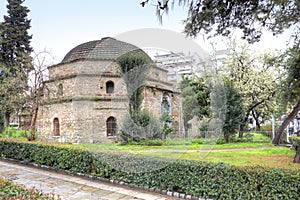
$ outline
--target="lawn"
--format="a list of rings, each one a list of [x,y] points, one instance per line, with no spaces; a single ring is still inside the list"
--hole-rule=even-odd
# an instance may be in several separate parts
[[[190,143],[182,144],[184,143],[178,144],[169,144],[158,146],[136,145],[123,145],[110,143],[98,144],[84,144],[83,146],[87,148],[92,151],[131,151],[158,150],[156,151],[162,150],[166,151],[168,150],[172,151],[173,150],[183,150],[181,151],[190,150],[208,149],[207,150],[213,149],[217,150],[218,149],[226,149],[247,148],[256,148],[269,147],[274,146],[270,143],[262,143],[246,142],[244,143],[240,143],[218,144],[200,144]]]
[[[267,137],[257,133],[253,133],[252,140],[251,142],[243,141],[245,142],[236,142],[225,144],[218,144],[214,141],[207,140],[201,139],[188,140],[182,139],[168,139],[162,142],[157,145],[148,145],[144,143],[144,145],[140,145],[139,143],[132,143],[128,145],[120,145],[120,143],[115,143],[93,144],[84,144],[84,146],[92,150],[102,150],[125,151],[135,151],[155,149],[164,149],[164,150],[168,149],[175,150],[173,149],[182,150],[187,150],[210,149],[223,149],[246,148],[252,148],[269,147],[273,146],[270,139]]]
[[[134,144],[130,145],[124,145],[108,143],[104,144],[85,144],[84,146],[91,151],[107,151],[117,153],[128,154],[128,153],[145,155],[148,156],[163,157],[177,159],[195,160],[209,162],[222,162],[237,166],[258,166],[276,168],[282,168],[287,169],[300,170],[300,165],[292,163],[295,154],[295,150],[292,150],[286,147],[275,147],[271,144],[270,139],[264,138],[258,134],[253,137],[258,138],[257,142],[243,142],[239,142],[224,144],[203,144],[203,142],[197,142],[197,140],[192,141],[182,140],[168,140],[161,144],[161,146],[151,146]]]
[[[265,147],[267,148],[249,149],[242,150],[224,149],[220,150],[213,149],[210,151],[202,151],[200,150],[196,152],[187,150],[186,152],[149,152],[151,151],[136,152],[136,153],[150,156],[163,157],[178,159],[196,160],[200,161],[211,162],[220,162],[227,163],[231,165],[240,166],[258,166],[274,168],[282,168],[287,169],[300,170],[300,165],[292,163],[296,151],[290,149],[286,147]]]

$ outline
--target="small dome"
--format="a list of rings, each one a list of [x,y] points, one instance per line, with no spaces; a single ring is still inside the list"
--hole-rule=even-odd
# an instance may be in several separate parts
[[[91,41],[86,43],[81,44],[77,46],[67,53],[62,62],[63,63],[71,62],[80,59],[85,59],[106,60],[115,60],[121,55],[130,51],[137,50],[142,50],[135,46],[131,44],[117,40],[113,38],[109,37],[105,37],[100,40]]]

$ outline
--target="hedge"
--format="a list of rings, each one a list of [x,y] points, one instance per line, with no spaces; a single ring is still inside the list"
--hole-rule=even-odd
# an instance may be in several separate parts
[[[66,145],[48,144],[28,142],[13,140],[0,140],[0,156],[2,157],[14,159],[22,161],[26,163],[35,163],[40,165],[44,165],[52,167],[56,169],[68,170],[76,172],[85,173],[91,172],[92,168],[92,156],[89,152],[84,149],[80,148],[76,148]]]
[[[5,180],[1,178],[0,179],[0,199],[5,200],[15,200],[26,199],[45,200],[55,200],[62,199],[58,196],[60,195],[50,194],[45,194],[41,191],[34,188],[25,188],[25,186],[21,185],[14,184],[12,181]]]
[[[60,169],[89,174],[140,186],[188,194],[204,198],[225,199],[298,199],[300,192],[300,171],[288,171],[283,169],[279,169],[256,167],[238,167],[232,166],[222,163],[208,163],[195,161],[162,159],[130,154],[117,154],[101,152],[90,152],[85,149],[62,145],[54,145],[35,143],[24,143],[16,141],[0,140],[0,153],[2,157],[11,158],[20,160],[49,166]]]

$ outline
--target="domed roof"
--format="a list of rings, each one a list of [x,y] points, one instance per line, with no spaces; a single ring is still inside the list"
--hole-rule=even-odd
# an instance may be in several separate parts
[[[105,37],[107,38],[102,38],[101,40],[97,40],[84,43],[77,46],[67,53],[63,60],[62,59],[62,63],[65,63],[73,61],[80,59],[86,59],[107,60],[115,60],[121,55],[130,51],[137,50],[143,51],[142,50],[135,46],[131,44],[121,41],[115,39],[110,37]]]

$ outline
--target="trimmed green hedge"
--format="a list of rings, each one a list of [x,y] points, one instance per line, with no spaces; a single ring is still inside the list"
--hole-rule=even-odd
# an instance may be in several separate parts
[[[76,148],[66,145],[45,144],[37,143],[23,142],[15,140],[0,140],[0,156],[2,157],[14,159],[22,161],[26,163],[32,162],[41,165],[45,165],[50,166],[56,169],[68,170],[76,172],[85,173],[91,172],[92,168],[92,156],[87,150],[80,148]]]
[[[81,148],[75,148],[70,145],[66,146],[62,145],[51,145],[35,143],[24,143],[13,141],[2,140],[0,143],[0,153],[2,157],[11,158],[29,162],[34,162],[38,164],[47,165],[59,169],[69,170],[77,172],[91,174],[113,180],[124,181],[122,182],[153,188],[195,195],[203,198],[226,199],[298,199],[300,192],[300,171],[289,171],[281,169],[272,169],[257,167],[249,167],[245,168],[232,166],[222,163],[208,163],[195,161],[162,159],[129,154],[93,153]]]
[[[13,182],[0,178],[0,199],[4,200],[21,199],[26,199],[45,200],[51,200],[60,199],[60,197],[59,196],[52,193],[53,194],[45,194],[41,191],[34,188],[30,188],[30,189],[23,187],[25,186],[14,184]]]

